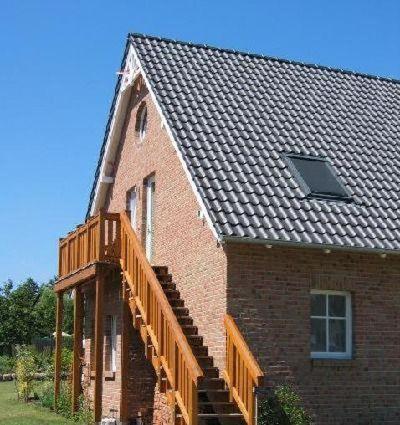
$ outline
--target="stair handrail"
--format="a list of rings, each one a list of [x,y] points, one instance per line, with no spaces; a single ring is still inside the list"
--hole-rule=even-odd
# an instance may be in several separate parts
[[[161,361],[168,380],[175,391],[175,397],[187,425],[197,425],[197,389],[199,381],[204,375],[197,361],[157,277],[148,260],[126,213],[121,211],[120,215],[121,229],[121,268],[134,296],[136,306],[140,312],[155,350]],[[190,383],[185,379],[186,373],[190,379]]]
[[[243,336],[237,326],[234,320],[229,314],[224,315],[224,323],[226,331],[226,362],[223,376],[229,389],[231,396],[236,402],[248,425],[255,425],[256,410],[255,401],[255,389],[263,385],[264,374],[254,357]]]

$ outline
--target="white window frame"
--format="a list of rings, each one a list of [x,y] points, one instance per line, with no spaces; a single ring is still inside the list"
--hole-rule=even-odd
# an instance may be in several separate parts
[[[315,352],[311,351],[311,358],[316,359],[352,359],[352,312],[351,293],[346,291],[322,290],[311,290],[310,295],[314,294],[318,294],[327,296],[327,306],[325,316],[314,316],[310,314],[310,319],[325,319],[326,329],[326,347],[328,350],[329,338],[329,319],[333,319],[346,320],[346,352],[331,352],[327,351],[321,352]],[[329,295],[340,295],[345,297],[345,301],[346,313],[345,317],[329,316],[329,302],[328,304]],[[310,305],[311,303],[311,295],[310,297]]]
[[[155,176],[153,175],[148,177],[146,183],[146,208],[145,239],[145,250],[147,259],[151,262],[153,256],[154,222],[154,210],[155,188]]]
[[[147,130],[148,114],[147,107],[145,104],[140,112],[139,123],[139,132],[140,140],[143,141],[146,135]]]
[[[111,333],[110,337],[111,351],[111,372],[116,372],[117,368],[117,332],[116,330],[117,320],[115,315],[111,315]]]
[[[129,208],[132,228],[136,231],[137,229],[137,193],[136,188],[134,188],[129,191]],[[134,197],[134,201],[133,203],[133,199]]]

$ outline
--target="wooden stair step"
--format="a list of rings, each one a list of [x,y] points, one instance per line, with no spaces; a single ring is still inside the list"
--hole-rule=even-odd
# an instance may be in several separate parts
[[[229,401],[224,401],[204,402],[200,402],[199,400],[199,413],[209,413],[222,414],[235,413],[239,413],[235,404]]]
[[[208,347],[203,345],[199,345],[201,346],[193,346],[192,348],[193,354],[196,356],[194,357],[203,356],[207,356],[208,354]]]
[[[183,331],[186,336],[193,335],[197,335],[198,333],[198,328],[196,326],[190,325],[181,325]]]
[[[184,300],[183,300],[180,298],[173,298],[168,300],[171,306],[174,307],[184,307]]]
[[[199,403],[208,402],[230,402],[230,395],[228,390],[217,389],[213,390],[212,389],[209,389],[205,390],[199,390],[198,393],[198,401]]]
[[[187,338],[186,336],[188,343],[192,346],[201,346],[203,343],[203,337],[199,335],[187,335]]]
[[[163,290],[164,290],[164,292],[167,290],[176,290],[176,286],[175,283],[171,282],[160,282]]]
[[[176,316],[188,316],[189,312],[188,308],[186,307],[172,307],[173,311],[174,312]]]
[[[164,289],[164,292],[167,297],[168,300],[173,299],[181,298],[180,297],[180,292],[178,290],[174,289]]]
[[[186,326],[193,325],[193,319],[189,316],[180,316],[182,317],[177,317],[178,323],[182,326]]]
[[[222,390],[226,391],[225,388],[225,382],[222,378],[216,377],[218,378],[207,377],[206,378],[202,380],[199,384],[199,390]]]
[[[172,281],[172,275],[170,274],[156,274],[157,279],[162,283],[171,283]]]
[[[212,413],[200,413],[198,416],[199,421],[199,425],[234,425],[245,424],[242,414],[238,413],[228,413],[224,414]]]
[[[219,376],[219,369],[216,367],[204,367],[203,369],[202,367],[205,377],[208,378],[218,378]]]
[[[213,367],[214,362],[212,356],[197,356],[197,360],[200,366],[200,367],[204,368],[205,367]]]
[[[156,275],[160,274],[161,275],[169,274],[168,273],[168,267],[166,266],[153,266],[152,268]]]

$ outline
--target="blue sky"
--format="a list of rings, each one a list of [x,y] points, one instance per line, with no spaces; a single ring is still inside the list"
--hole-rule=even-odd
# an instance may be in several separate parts
[[[1,148],[0,185],[0,282],[10,278],[17,282],[31,276],[39,281],[44,281],[56,274],[58,238],[83,221],[96,163],[127,32],[139,32],[315,63],[400,79],[400,0],[282,0],[278,1],[264,0],[200,0],[106,1],[96,0],[74,1],[2,0],[0,14],[0,142]]]

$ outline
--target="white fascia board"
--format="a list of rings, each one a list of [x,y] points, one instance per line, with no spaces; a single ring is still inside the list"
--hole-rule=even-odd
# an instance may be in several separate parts
[[[139,74],[142,76],[153,102],[158,112],[161,119],[161,125],[166,131],[179,159],[194,194],[206,221],[215,238],[220,242],[221,238],[218,234],[212,221],[207,209],[178,146],[168,123],[160,106],[141,64],[134,48],[130,45],[125,67],[123,71],[123,76],[124,80],[121,84],[117,99],[113,117],[111,122],[109,135],[107,141],[100,169],[100,176],[97,181],[94,198],[90,214],[92,216],[96,214],[100,209],[105,199],[105,191],[108,185],[101,181],[105,175],[105,166],[109,161],[113,162],[120,140],[122,126],[125,118],[127,105],[129,101],[131,88]]]
[[[108,136],[96,185],[94,197],[91,208],[90,215],[93,216],[99,211],[102,206],[103,201],[105,197],[105,192],[111,182],[109,177],[106,173],[106,164],[114,162],[121,135],[122,130],[130,97],[132,84],[140,73],[133,55],[133,47],[130,46],[123,72],[122,79],[116,102]]]

